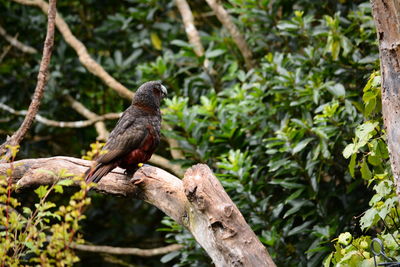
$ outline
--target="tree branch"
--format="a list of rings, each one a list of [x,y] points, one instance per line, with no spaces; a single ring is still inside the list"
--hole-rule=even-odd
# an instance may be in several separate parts
[[[55,127],[66,128],[82,128],[87,127],[99,121],[120,119],[119,118],[122,113],[106,113],[108,114],[101,115],[97,115],[97,117],[89,120],[75,121],[57,121],[49,119],[38,114],[35,115],[35,119],[39,122],[49,126]],[[17,111],[5,104],[1,103],[0,104],[0,109],[2,109],[12,114],[17,115],[23,116],[28,114],[29,111],[24,110],[18,111]]]
[[[222,4],[220,4],[218,0],[205,0],[214,12],[218,19],[222,24],[228,31],[241,52],[245,61],[246,67],[249,70],[255,67],[252,53],[244,37],[234,23],[233,23],[231,18],[227,11],[223,8]]]
[[[188,37],[189,42],[193,47],[195,54],[199,57],[205,56],[204,55],[204,48],[201,42],[200,36],[198,31],[194,24],[194,19],[189,5],[186,0],[175,0],[176,5],[182,17],[182,18],[186,33]],[[209,67],[209,63],[208,59],[204,59],[204,66],[207,70]]]
[[[78,113],[87,118],[90,120],[95,120],[99,118],[99,116],[95,113],[86,108],[83,104],[76,100],[71,96],[70,95],[66,95],[65,97],[70,104],[72,108],[78,112]],[[108,138],[109,134],[108,130],[107,130],[104,122],[99,120],[99,121],[95,122],[95,128],[98,134],[97,140],[105,141]]]
[[[94,60],[89,54],[84,44],[73,35],[69,27],[60,15],[61,14],[57,14],[56,21],[56,25],[58,29],[64,38],[67,43],[75,50],[78,55],[80,61],[85,68],[90,72],[101,79],[105,84],[114,90],[118,93],[123,97],[131,100],[133,96],[133,92],[128,89],[116,80],[109,74],[105,71],[103,67]],[[48,3],[42,0],[13,0],[16,2],[25,5],[31,5],[39,7],[43,12],[46,12],[48,8]]]
[[[13,46],[25,53],[34,54],[38,52],[36,49],[30,46],[24,44],[19,41],[18,41],[16,37],[13,37],[7,34],[6,30],[0,25],[0,35],[2,36]]]
[[[146,166],[139,169],[130,180],[123,174],[121,169],[117,168],[103,178],[99,183],[96,190],[105,193],[139,198],[157,207],[176,221],[186,227],[193,235],[197,241],[207,252],[216,266],[275,266],[267,251],[247,224],[240,212],[224,190],[222,186],[206,165],[198,164],[189,169],[182,180],[156,167]],[[84,160],[68,157],[52,157],[54,158],[28,159],[14,162],[14,170],[12,174],[13,181],[20,189],[32,186],[51,184],[58,180],[57,174],[63,169],[74,175],[81,175],[90,166],[91,162]],[[5,175],[11,164],[0,164],[0,175]]]
[[[46,13],[48,10],[48,20],[47,31],[45,40],[44,44],[43,53],[38,75],[38,79],[34,94],[30,105],[28,111],[22,124],[18,130],[3,144],[0,147],[0,155],[4,153],[6,148],[4,146],[9,145],[15,146],[19,144],[32,124],[35,117],[38,111],[47,81],[48,71],[48,66],[50,62],[51,55],[54,42],[54,35],[56,11],[56,0],[50,0],[50,8],[48,4],[47,6]],[[3,159],[6,160],[7,156]]]
[[[390,155],[391,166],[394,178],[397,188],[397,193],[400,202],[400,121],[399,113],[400,111],[400,94],[399,90],[400,78],[400,30],[399,26],[400,18],[400,6],[398,0],[390,0],[384,1],[372,0],[372,11],[375,22],[379,44],[380,64],[382,83],[381,94],[382,92],[382,113],[387,135],[388,148]]]
[[[87,252],[104,253],[122,255],[134,255],[142,257],[150,257],[159,255],[163,255],[175,251],[180,250],[183,246],[179,244],[174,244],[163,247],[149,249],[131,248],[117,247],[107,246],[85,245],[73,243],[71,246],[71,248]]]

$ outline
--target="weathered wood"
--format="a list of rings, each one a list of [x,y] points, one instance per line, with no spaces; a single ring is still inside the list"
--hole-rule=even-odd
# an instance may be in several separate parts
[[[189,169],[182,180],[159,168],[146,165],[138,170],[131,180],[123,174],[123,170],[117,168],[101,179],[96,190],[108,194],[127,196],[143,199],[157,207],[179,223],[185,226],[193,235],[197,241],[207,252],[216,266],[251,266],[258,267],[275,265],[265,248],[248,225],[240,212],[224,190],[222,186],[205,164],[198,164]],[[13,162],[13,181],[21,188],[27,188],[33,186],[51,184],[58,180],[57,174],[64,168],[72,175],[81,175],[91,165],[90,161],[68,157],[55,157],[51,158],[29,159]],[[5,175],[10,167],[10,163],[0,164],[0,175]]]
[[[377,34],[379,43],[380,61],[382,84],[382,109],[384,122],[387,134],[388,144],[390,155],[391,165],[397,187],[397,193],[400,198],[400,93],[400,5],[399,0],[372,0],[372,10],[377,30]]]
[[[251,229],[238,209],[223,188],[220,182],[213,174],[207,165],[202,164],[198,164],[189,169],[184,176],[183,183],[186,196],[190,203],[188,227],[199,242],[212,258],[217,266],[276,266],[265,248]],[[219,262],[215,262],[217,258]]]

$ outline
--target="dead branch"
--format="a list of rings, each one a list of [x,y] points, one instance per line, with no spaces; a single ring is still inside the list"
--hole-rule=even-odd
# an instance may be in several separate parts
[[[245,61],[246,67],[249,70],[255,67],[252,53],[244,37],[236,26],[233,22],[229,14],[218,0],[205,0],[214,12],[218,19],[222,24],[228,31],[241,52]]]
[[[99,118],[99,116],[95,113],[86,108],[83,104],[76,100],[71,96],[70,95],[66,95],[65,97],[70,104],[72,108],[78,112],[80,114],[90,120],[95,120]],[[109,134],[108,130],[107,130],[104,122],[100,120],[96,122],[95,123],[95,128],[98,134],[97,140],[105,141],[108,138]]]
[[[12,45],[7,45],[9,46],[5,46],[3,49],[3,51],[0,55],[0,63],[1,63],[7,54],[8,54],[12,47]]]
[[[144,200],[157,207],[176,221],[186,227],[193,235],[197,241],[207,252],[216,266],[275,266],[267,251],[247,224],[240,212],[224,190],[222,186],[205,164],[198,164],[189,169],[182,180],[157,167],[145,166],[139,169],[130,180],[123,174],[121,169],[116,169],[104,177],[95,189],[103,193],[134,197]],[[14,171],[12,175],[13,181],[20,189],[32,186],[51,184],[58,180],[57,174],[62,169],[66,169],[74,175],[80,175],[91,165],[89,161],[68,157],[52,157],[54,158],[28,159],[14,162]],[[0,164],[0,175],[5,175],[11,164]]]
[[[38,114],[35,115],[35,119],[39,122],[46,125],[54,127],[67,128],[82,128],[87,127],[99,121],[120,119],[119,118],[122,113],[108,113],[103,115],[99,115],[95,118],[89,120],[75,121],[57,121],[49,119]],[[0,104],[0,109],[2,109],[12,114],[16,115],[23,116],[27,115],[28,111],[24,110],[18,111],[12,108],[5,104],[1,103]]]
[[[163,255],[175,251],[180,250],[183,246],[178,244],[174,244],[163,247],[149,249],[131,248],[118,247],[106,246],[87,245],[72,243],[71,248],[87,252],[104,253],[122,255],[133,255],[143,257],[150,257],[154,256]]]
[[[204,48],[201,42],[200,36],[198,31],[195,25],[194,24],[194,19],[189,5],[186,0],[175,0],[176,5],[182,17],[186,33],[188,37],[189,42],[193,47],[195,54],[199,57],[200,57],[204,56]],[[207,70],[209,67],[209,63],[208,59],[204,59],[204,66]]]
[[[25,53],[34,54],[38,52],[36,49],[30,46],[24,44],[19,41],[18,40],[17,38],[9,35],[4,28],[0,25],[0,35],[4,37],[4,39],[8,41],[11,45],[15,47],[21,51]]]
[[[85,68],[90,72],[101,79],[105,84],[114,90],[118,93],[123,97],[131,100],[133,96],[133,92],[128,89],[116,80],[109,74],[105,71],[103,67],[96,62],[89,54],[84,44],[73,35],[69,27],[63,19],[61,15],[57,14],[56,22],[55,22],[58,29],[67,43],[75,50],[78,55],[80,61]],[[25,5],[31,5],[39,7],[45,14],[48,8],[48,3],[42,0],[13,0],[16,2]]]
[[[32,124],[35,117],[38,111],[47,81],[48,71],[48,66],[50,62],[51,55],[54,42],[54,35],[56,12],[56,0],[51,0],[45,11],[48,12],[48,20],[47,31],[45,40],[44,44],[43,53],[38,75],[36,88],[30,105],[28,111],[22,124],[18,130],[4,143],[0,147],[0,155],[4,153],[6,148],[4,147],[7,145],[15,146],[19,144]],[[6,161],[7,157],[4,158]]]

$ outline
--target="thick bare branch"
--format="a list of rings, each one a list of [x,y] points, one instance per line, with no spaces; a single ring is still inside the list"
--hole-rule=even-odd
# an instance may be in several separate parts
[[[99,116],[95,113],[86,108],[83,104],[76,100],[71,96],[67,95],[65,96],[68,102],[70,103],[71,107],[83,116],[90,120],[94,120],[98,119]],[[101,140],[104,141],[108,138],[109,134],[108,130],[107,130],[104,122],[99,120],[95,124],[95,128],[98,134],[97,140]]]
[[[72,248],[83,251],[99,253],[104,253],[122,255],[134,255],[142,257],[150,257],[154,256],[163,255],[175,251],[180,250],[183,246],[178,244],[174,244],[163,247],[149,249],[131,248],[118,247],[106,246],[86,245],[73,243],[71,246]]]
[[[94,60],[89,54],[84,44],[73,35],[69,27],[60,15],[61,14],[57,14],[56,23],[57,28],[63,36],[66,42],[75,50],[79,57],[79,59],[83,66],[90,72],[101,79],[106,85],[117,92],[123,97],[131,100],[133,96],[133,92],[128,89],[116,80],[109,74],[105,71],[103,67]],[[48,3],[42,0],[14,0],[15,2],[26,5],[31,5],[39,7],[43,12],[46,12],[48,8]]]
[[[400,119],[399,115],[400,109],[400,28],[400,8],[399,1],[395,0],[371,0],[374,20],[376,25],[379,44],[380,64],[382,80],[382,111],[387,135],[388,147],[390,154],[390,158],[392,170],[397,186],[397,193],[400,202]]]
[[[48,12],[48,20],[47,31],[45,40],[44,44],[43,53],[38,75],[36,88],[30,105],[28,111],[22,124],[18,130],[2,145],[0,147],[0,155],[4,153],[6,145],[10,145],[14,146],[19,145],[28,130],[32,124],[35,117],[38,111],[47,81],[48,71],[48,66],[50,62],[54,41],[54,35],[56,12],[56,0],[50,0],[50,8],[47,4],[47,9],[44,11]]]
[[[154,205],[179,223],[185,226],[210,256],[216,266],[252,266],[256,267],[269,266],[275,266],[267,251],[247,224],[240,212],[224,190],[222,186],[206,165],[198,164],[187,171],[183,180],[176,177],[161,169],[149,166],[145,166],[139,169],[130,180],[118,168],[107,175],[98,183],[97,190],[104,193],[140,198]],[[90,161],[67,157],[56,157],[52,158],[30,159],[14,162],[13,182],[21,188],[40,185],[51,184],[58,180],[57,174],[63,169],[74,175],[81,175],[90,165]],[[11,164],[0,164],[0,175],[5,175]]]
[[[38,52],[36,49],[30,46],[24,44],[17,40],[17,38],[9,35],[4,28],[0,25],[0,35],[2,36],[13,46],[25,53],[34,54]]]
[[[241,52],[245,61],[246,67],[249,70],[255,67],[252,53],[244,37],[236,26],[233,22],[229,14],[219,2],[218,0],[206,0],[209,6],[211,7],[218,19],[222,24],[228,31]]]

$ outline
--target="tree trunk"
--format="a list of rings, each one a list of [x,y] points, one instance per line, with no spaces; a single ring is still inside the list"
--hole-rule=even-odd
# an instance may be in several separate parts
[[[397,194],[400,198],[400,97],[399,93],[400,89],[400,2],[397,0],[372,0],[372,10],[377,30],[377,34],[379,43],[380,61],[382,84],[382,109],[384,122],[387,134],[388,144],[392,169],[397,188]]]
[[[179,223],[185,226],[193,235],[197,241],[206,251],[216,266],[251,266],[258,267],[275,265],[268,252],[248,225],[240,212],[224,190],[222,186],[205,164],[198,164],[189,169],[182,180],[161,169],[147,165],[139,169],[131,180],[126,177],[121,169],[116,169],[104,177],[99,183],[96,190],[106,193],[140,198],[154,205]],[[51,184],[58,180],[57,173],[66,168],[71,175],[82,175],[90,165],[90,161],[67,157],[54,157],[49,158],[21,160],[13,163],[13,181],[21,188],[26,188],[32,186]],[[0,164],[0,175],[7,175],[7,169],[10,169],[10,163]]]

